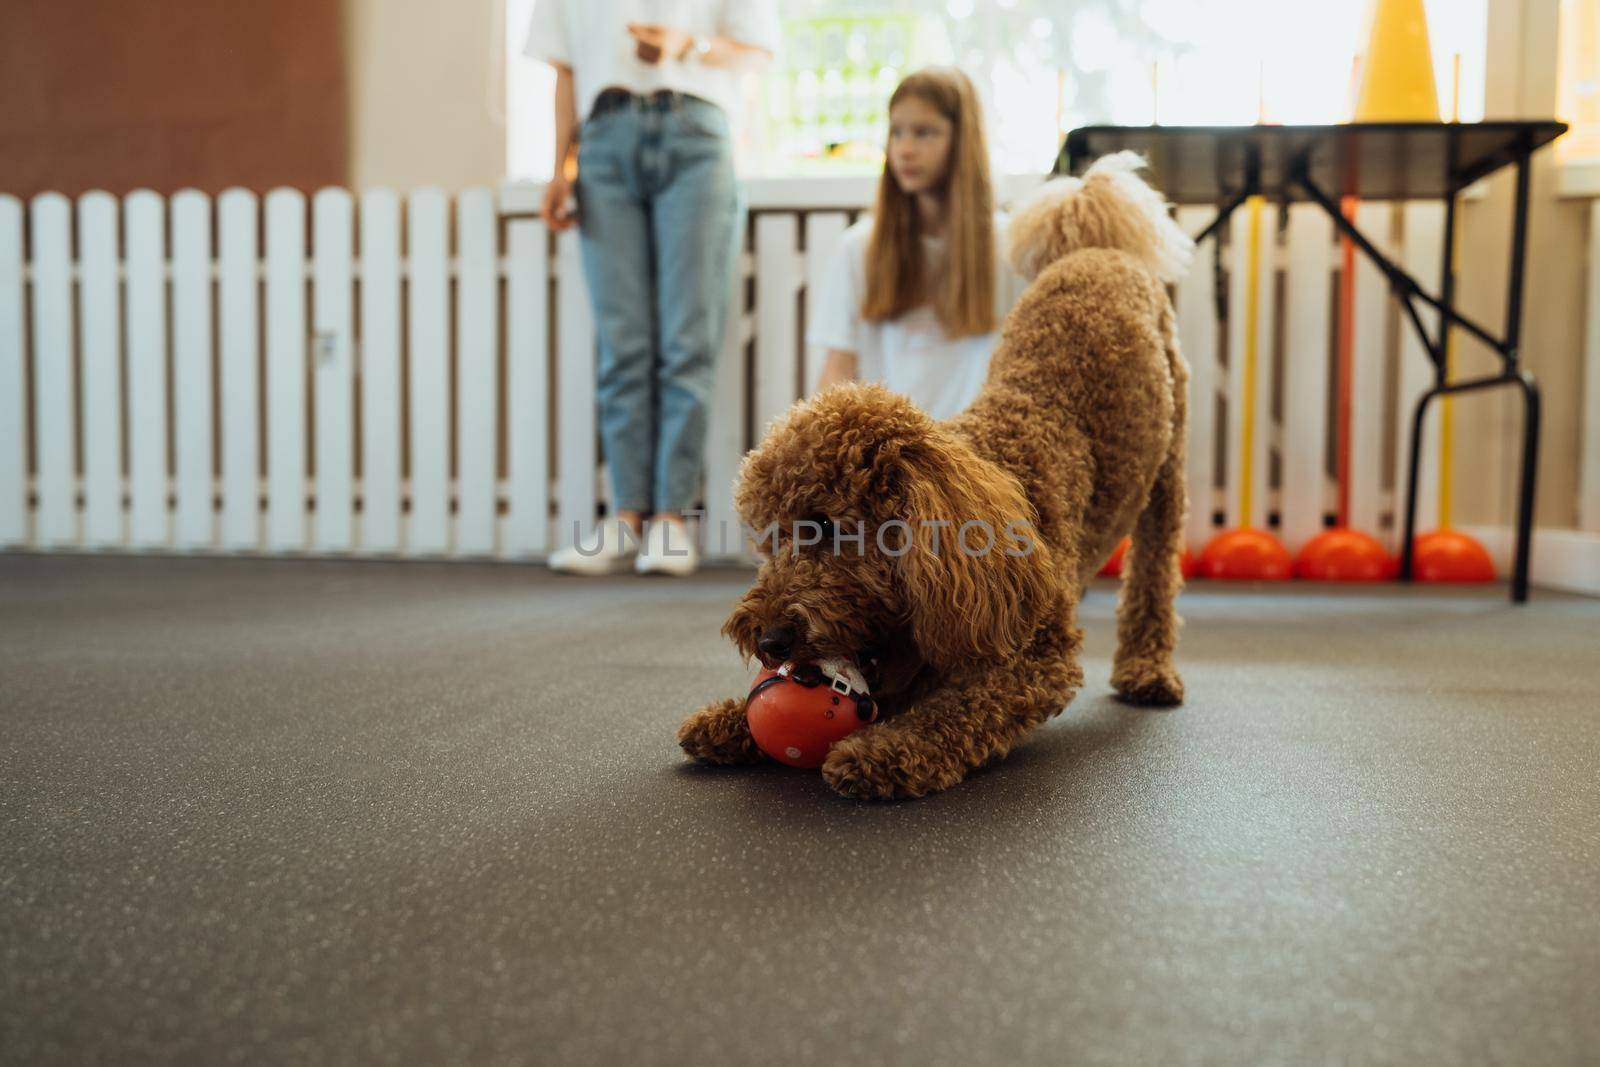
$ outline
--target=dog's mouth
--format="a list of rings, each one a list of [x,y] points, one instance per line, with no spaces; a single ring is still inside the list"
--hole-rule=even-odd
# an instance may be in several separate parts
[[[794,657],[788,656],[781,656],[757,651],[754,655],[756,659],[762,667],[771,670],[775,670],[785,662],[787,662]]]
[[[871,645],[861,650],[855,658],[857,666],[870,687],[877,689],[881,674],[880,667],[887,650],[881,646]]]
[[[803,644],[783,656],[757,651],[754,656],[765,668],[775,670],[786,662],[809,662],[837,658],[844,659],[854,664],[870,686],[875,687],[881,675],[881,665],[886,655],[886,647],[879,645],[870,645],[858,650],[830,649]]]

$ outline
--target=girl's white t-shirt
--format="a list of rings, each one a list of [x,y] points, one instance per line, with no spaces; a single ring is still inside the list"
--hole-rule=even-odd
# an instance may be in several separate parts
[[[867,322],[860,314],[866,294],[866,255],[872,229],[872,218],[865,215],[844,233],[811,310],[806,339],[810,345],[855,352],[858,362],[857,375],[862,380],[878,382],[906,396],[935,419],[947,418],[965,409],[980,392],[999,333],[949,340],[930,305],[924,304],[889,322]],[[997,322],[1004,318],[1026,285],[1005,263],[1000,255],[1007,218],[998,212],[995,217],[996,253],[995,301]],[[923,244],[931,274],[940,270],[946,245],[943,238],[924,237]]]

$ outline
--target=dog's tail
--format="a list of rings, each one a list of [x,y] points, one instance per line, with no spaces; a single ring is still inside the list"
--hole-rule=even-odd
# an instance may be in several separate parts
[[[1144,262],[1164,283],[1175,282],[1187,272],[1194,244],[1171,217],[1166,199],[1138,175],[1146,161],[1134,151],[1122,151],[1098,159],[1081,178],[1063,177],[1047,182],[1020,204],[1008,227],[1008,258],[1016,272],[1031,280],[1050,264],[1076,250],[1095,247],[1123,250]]]

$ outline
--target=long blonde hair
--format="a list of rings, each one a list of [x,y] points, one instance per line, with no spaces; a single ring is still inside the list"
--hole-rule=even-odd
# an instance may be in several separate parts
[[[886,159],[877,194],[873,228],[867,254],[867,290],[861,313],[866,320],[877,322],[895,319],[926,301],[930,304],[949,338],[983,335],[996,328],[994,203],[981,107],[976,91],[966,75],[954,68],[927,68],[903,78],[890,98],[889,108],[914,95],[941,113],[954,126],[943,193],[946,203],[947,253],[942,278],[926,278],[920,221],[913,196],[901,190]]]

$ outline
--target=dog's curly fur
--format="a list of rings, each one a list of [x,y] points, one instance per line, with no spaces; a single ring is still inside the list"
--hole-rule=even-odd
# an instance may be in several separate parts
[[[1005,323],[983,391],[966,412],[936,423],[907,400],[875,384],[846,383],[825,391],[779,418],[742,466],[736,500],[741,519],[759,531],[776,522],[780,539],[723,629],[747,657],[756,656],[761,635],[783,626],[796,637],[788,658],[862,657],[882,715],[834,746],[822,769],[827,782],[844,795],[865,798],[917,797],[948,787],[1007,751],[1025,732],[1061,711],[1082,683],[1076,608],[1084,587],[1122,536],[1132,533],[1119,609],[1113,688],[1129,703],[1173,706],[1184,692],[1173,662],[1183,522],[1186,365],[1178,351],[1173,310],[1165,286],[1185,268],[1191,247],[1157,194],[1138,177],[1139,157],[1125,152],[1099,161],[1083,178],[1052,181],[1020,208],[1009,229],[1011,262],[1032,282]],[[684,722],[677,736],[686,753],[707,763],[744,763],[765,759],[750,737],[741,698],[702,707]],[[958,525],[976,519],[998,532],[1024,521],[1034,548],[1024,556],[996,548],[981,556],[951,549]],[[795,522],[826,517],[841,531],[868,530],[862,552],[853,542],[798,548],[790,538]],[[911,524],[909,545],[888,536],[884,552],[871,532],[894,519]]]

